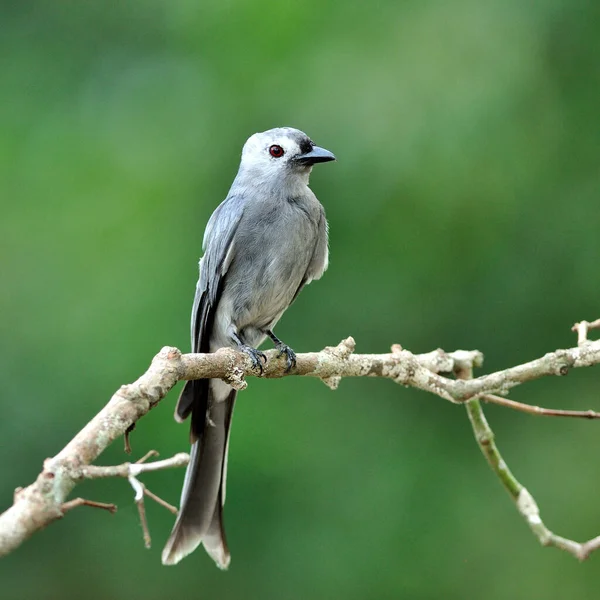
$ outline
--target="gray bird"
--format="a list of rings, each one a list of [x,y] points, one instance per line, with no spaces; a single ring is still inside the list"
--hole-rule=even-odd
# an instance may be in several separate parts
[[[293,368],[296,361],[293,350],[276,337],[273,330],[283,313],[306,284],[321,277],[328,264],[328,227],[323,207],[308,186],[313,164],[335,160],[333,153],[317,146],[301,131],[286,127],[273,129],[252,135],[243,147],[240,167],[227,197],[212,214],[205,231],[199,277],[192,310],[191,335],[193,352],[213,352],[223,347],[235,348],[249,355],[256,370],[261,373],[267,356],[257,348],[268,336],[287,362],[287,369]],[[219,568],[226,569],[231,561],[223,526],[228,442],[236,391],[220,379],[187,381],[179,398],[174,417],[180,423],[191,414],[191,452],[183,486],[178,517],[162,554],[162,564],[176,564],[202,543]]]

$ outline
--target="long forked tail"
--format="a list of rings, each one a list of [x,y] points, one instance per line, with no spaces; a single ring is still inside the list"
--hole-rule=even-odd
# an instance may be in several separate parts
[[[201,542],[219,568],[226,569],[231,561],[223,526],[222,513],[225,495],[228,441],[236,392],[220,380],[188,381],[181,395],[176,415],[184,418],[186,413],[192,413],[190,461],[186,470],[180,505],[180,510],[173,529],[162,553],[162,564],[174,565],[198,547]],[[192,404],[188,400],[193,393],[195,397]]]

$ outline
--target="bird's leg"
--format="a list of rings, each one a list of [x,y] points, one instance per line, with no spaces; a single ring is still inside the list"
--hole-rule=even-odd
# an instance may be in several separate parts
[[[285,370],[289,372],[292,368],[296,366],[296,355],[294,351],[287,345],[283,342],[270,330],[266,330],[265,332],[273,342],[276,348],[279,352],[278,356],[286,355],[286,361],[287,367]]]
[[[232,340],[237,346],[239,351],[243,352],[249,356],[252,362],[253,368],[259,371],[261,376],[263,372],[263,364],[261,360],[266,364],[267,358],[263,352],[252,347],[244,343],[236,330],[230,330],[229,334]]]

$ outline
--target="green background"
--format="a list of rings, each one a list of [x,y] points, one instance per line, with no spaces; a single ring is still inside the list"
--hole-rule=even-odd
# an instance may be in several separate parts
[[[276,330],[297,352],[316,350],[353,334],[359,352],[386,352],[394,341],[412,350],[478,348],[486,354],[485,372],[507,367],[575,343],[572,322],[599,317],[600,3],[580,0],[411,1],[161,1],[19,2],[0,3],[0,190],[1,196],[0,377],[2,382],[0,501],[8,507],[14,488],[33,481],[45,457],[55,454],[103,405],[117,387],[138,377],[163,344],[189,349],[188,324],[204,225],[235,176],[242,144],[251,133],[280,125],[299,127],[338,156],[338,162],[315,168],[311,185],[326,208],[330,224],[331,265],[324,279],[305,289]],[[120,505],[116,516],[82,507],[40,533],[0,563],[2,599],[256,598],[260,599],[365,598],[598,598],[600,555],[580,565],[571,556],[539,546],[479,453],[463,408],[383,380],[344,380],[336,393],[312,378],[269,381],[253,379],[237,404],[230,454],[226,519],[233,564],[221,574],[201,549],[174,569],[160,566],[160,551],[174,520],[161,506],[146,503],[154,547],[145,551],[131,488],[123,480],[91,482],[78,487],[75,494]],[[537,418],[489,406],[487,413],[506,461],[538,500],[546,523],[559,534],[581,540],[600,534],[598,454],[600,423]],[[549,407],[600,409],[598,371],[590,369],[526,385],[510,397]],[[134,431],[134,459],[154,447],[165,457],[187,448],[187,428],[172,421],[176,390]],[[148,487],[174,504],[178,501],[183,470],[145,475]],[[99,459],[102,465],[127,460],[118,441]]]

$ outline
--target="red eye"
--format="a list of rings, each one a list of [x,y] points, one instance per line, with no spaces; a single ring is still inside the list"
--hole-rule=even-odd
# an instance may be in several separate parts
[[[284,150],[281,146],[277,145],[274,145],[270,146],[269,151],[270,155],[275,158],[279,158],[283,156],[284,154]]]

